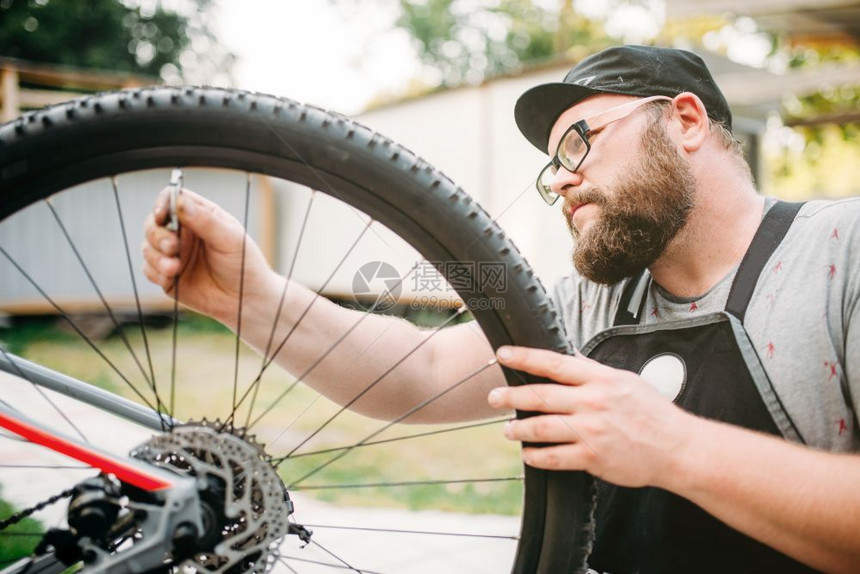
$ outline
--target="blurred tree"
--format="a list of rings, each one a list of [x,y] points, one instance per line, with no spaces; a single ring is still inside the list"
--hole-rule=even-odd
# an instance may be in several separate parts
[[[787,198],[798,199],[820,196],[846,196],[860,194],[860,125],[857,112],[860,108],[860,85],[822,85],[818,91],[802,94],[786,93],[781,101],[780,121],[770,122],[764,160],[770,169],[767,178],[768,192]],[[690,45],[704,45],[708,50],[729,55],[730,49],[740,44],[751,45],[749,41],[752,37],[761,57],[757,65],[777,73],[816,67],[837,63],[857,65],[860,60],[860,46],[857,41],[842,34],[813,37],[792,34],[790,29],[781,31],[761,29],[751,18],[724,15],[686,18],[668,22],[657,42],[668,43],[679,40]]]
[[[744,56],[745,62],[778,72],[833,62],[857,62],[860,58],[860,45],[841,36],[800,42],[788,35],[760,29],[753,19],[725,14],[697,16],[663,22],[657,14],[657,28],[633,37],[616,24],[622,21],[628,26],[645,12],[660,13],[659,2],[648,0],[406,0],[374,0],[379,4],[399,13],[395,24],[410,35],[419,57],[436,74],[411,79],[405,95],[415,96],[435,88],[478,83],[497,75],[514,74],[527,66],[575,61],[606,46],[622,42],[688,46],[733,57]],[[780,115],[787,127],[770,127],[765,160],[769,173],[765,176],[767,192],[790,198],[860,194],[860,127],[857,122],[857,111],[860,107],[860,86],[823,86],[820,91],[798,97],[786,93]],[[372,0],[329,0],[360,18],[360,9]],[[374,106],[404,97],[404,93],[381,93]],[[728,53],[739,45],[754,46],[753,54]]]
[[[440,71],[443,85],[481,82],[486,78],[519,71],[524,65],[551,60],[563,56],[583,56],[587,54],[570,54],[569,50],[587,50],[588,53],[609,45],[611,41],[600,23],[582,16],[574,11],[571,0],[550,1],[516,0],[399,0],[401,12],[398,24],[415,38],[422,61]]]
[[[823,122],[839,126],[846,141],[856,141],[858,127],[857,118],[857,111],[860,107],[860,86],[845,86],[824,86],[817,92],[798,98],[791,98],[784,102],[786,110],[785,117],[787,124],[795,126],[804,130],[809,139],[814,140],[820,136],[818,130]],[[793,69],[830,63],[860,62],[860,45],[837,42],[829,43],[821,43],[790,44],[781,48],[789,68]]]
[[[233,63],[233,56],[217,44],[209,28],[209,9],[213,0],[188,0],[184,2],[161,0],[0,0],[0,56],[62,65],[147,74],[160,77],[164,80],[176,82],[192,77],[199,81],[220,73],[228,75]]]
[[[618,41],[607,35],[602,20],[584,16],[574,9],[575,0],[329,0],[345,14],[346,18],[360,21],[369,4],[374,4],[384,11],[397,14],[392,23],[411,37],[417,56],[433,74],[424,74],[425,89],[480,83],[488,78],[521,71],[525,66],[544,63],[557,59],[578,59]],[[608,6],[614,6],[628,0],[606,0]]]
[[[801,96],[787,96],[783,102],[782,120],[801,138],[788,140],[771,153],[772,181],[777,193],[784,197],[836,196],[842,197],[860,194],[860,122],[857,117],[860,106],[860,85],[839,86],[823,86],[816,92]],[[782,46],[782,53],[791,69],[835,62],[860,62],[860,46],[839,43]],[[791,141],[802,142],[802,146],[792,146]]]

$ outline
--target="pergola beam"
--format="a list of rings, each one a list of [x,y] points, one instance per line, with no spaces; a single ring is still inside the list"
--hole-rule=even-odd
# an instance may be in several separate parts
[[[666,7],[667,17],[676,18],[707,14],[719,14],[728,13],[743,14],[751,17],[811,11],[856,7],[858,2],[847,0],[711,0],[692,1],[687,0],[666,0]]]
[[[785,94],[792,94],[802,96],[814,93],[825,87],[840,87],[860,84],[860,68],[854,63],[821,65],[813,68],[802,68],[777,75],[762,71],[722,74],[719,78],[719,83],[727,98],[734,105],[747,105],[751,106],[767,104],[773,102],[779,103]]]

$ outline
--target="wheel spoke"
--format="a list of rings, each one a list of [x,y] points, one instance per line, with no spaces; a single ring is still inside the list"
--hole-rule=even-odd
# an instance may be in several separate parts
[[[158,392],[156,377],[142,309],[129,243],[124,217],[119,196],[117,177],[113,176],[111,180],[112,189],[122,236],[125,253],[129,271],[129,275],[133,291],[139,326],[147,360],[150,376],[151,387],[156,400],[156,405],[159,413],[166,412],[166,408]],[[162,419],[162,431],[166,430]]]
[[[147,406],[157,412],[157,410],[152,404],[103,352],[71,317],[68,313],[57,304],[2,246],[0,246],[0,252],[22,275],[75,331],[87,345],[101,357],[108,365],[126,384]]]
[[[347,569],[351,570],[360,574],[371,574],[366,571],[357,569],[325,547],[320,544],[316,541],[312,539],[311,543],[325,552],[325,553],[334,558],[339,562]]]
[[[28,374],[24,372],[12,358],[12,357],[0,344],[0,352],[9,364],[13,366],[19,377],[29,382],[40,396],[60,415],[81,438],[85,442],[90,442],[78,426],[68,416],[44,391]],[[4,401],[0,401],[12,408],[9,404]]]
[[[245,271],[246,255],[248,232],[247,233],[250,196],[251,174],[246,172],[246,182],[244,200],[244,205],[242,251],[240,265],[238,307],[237,328],[235,340],[235,348],[234,377],[232,395],[232,409],[227,420],[233,420],[238,407],[237,402],[238,383],[239,373],[239,359],[241,344],[242,321],[243,315]]]
[[[287,567],[294,571],[290,566],[285,563],[284,560],[288,560],[327,567],[335,569],[346,569],[355,571],[364,574],[382,574],[378,572],[364,569],[356,570],[350,566],[343,564],[338,564],[310,559],[301,557],[289,556],[282,556],[278,559]]]
[[[153,384],[127,337],[90,270],[86,264],[80,252],[50,199],[45,199],[44,202],[48,207],[57,225],[96,294],[122,341],[141,373],[151,389]],[[157,395],[156,402],[159,402]]]
[[[358,447],[368,442],[389,428],[399,423],[460,386],[492,366],[498,363],[495,358],[472,373],[461,379],[442,391],[420,403],[414,407],[408,410],[402,415],[393,420],[354,445],[346,449],[339,454],[313,469],[288,486],[288,490],[292,489],[297,485],[353,451]]]
[[[172,313],[171,352],[171,368],[170,381],[169,404],[169,416],[171,420],[175,419],[175,402],[176,380],[177,357],[178,337],[179,310],[180,290],[180,281],[182,268],[173,279],[173,295],[174,299]],[[181,234],[182,230],[180,226],[176,230],[177,240],[177,244],[181,246]]]
[[[514,477],[505,477],[478,479],[429,480],[421,481],[388,482],[374,483],[336,484],[326,484],[302,486],[294,484],[287,488],[292,491],[312,491],[346,489],[374,488],[409,487],[419,486],[486,483],[511,482],[523,482],[524,476],[516,476]]]
[[[288,288],[291,282],[300,250],[303,238],[304,238],[310,213],[317,193],[315,190],[311,190],[311,195],[305,210],[298,237],[286,279],[274,317],[272,327],[262,359],[261,370],[265,369],[266,365],[283,309]],[[247,413],[245,422],[245,426],[248,427],[252,416],[260,385],[255,380],[253,395]]]
[[[305,524],[304,527],[315,529],[325,529],[385,533],[409,534],[433,536],[444,536],[470,538],[497,539],[518,541],[520,537],[512,535],[497,535],[457,532],[446,532],[404,529],[380,528],[353,526]]]
[[[426,337],[367,386],[362,391],[349,401],[343,405],[338,411],[325,421],[289,452],[284,456],[288,458],[303,446],[343,413],[364,396],[406,360],[426,344],[434,336],[456,319],[460,318],[467,309],[464,305],[454,314],[437,327]]]
[[[0,432],[0,438],[20,442],[28,442],[27,440],[17,436],[7,434],[6,432]]]
[[[239,405],[243,402],[252,387],[259,384],[264,373],[272,363],[310,310],[319,298],[330,282],[369,229],[374,220],[370,219],[366,224],[337,265],[319,289],[280,343],[272,355],[266,360],[249,388],[240,400]],[[293,383],[260,415],[247,427],[252,428],[259,420],[274,408],[297,384]],[[315,362],[314,366],[323,360],[338,344],[346,335],[343,336],[329,348],[322,357]],[[367,316],[363,314],[362,319]],[[346,334],[348,335],[352,328]],[[227,422],[231,422],[229,418]]]
[[[317,188],[325,192],[334,197],[338,196],[338,190],[323,174],[324,172],[316,168],[288,141],[269,123],[264,122],[267,129],[284,145],[285,145],[314,176],[322,184]],[[350,210],[360,219],[362,218],[361,212],[356,210],[354,206],[349,205]],[[387,245],[387,241],[374,230],[373,230],[379,239]]]
[[[291,423],[286,426],[270,444],[271,447],[292,428],[317,402],[324,395],[317,393],[315,398],[295,417]],[[364,356],[387,331],[392,326],[388,326],[375,337],[355,359],[352,363],[340,372],[344,375],[348,374],[353,365]],[[280,460],[291,457],[292,452],[286,456],[276,459]]]
[[[258,423],[263,417],[274,409],[280,401],[284,398],[300,383],[304,381],[307,376],[365,320],[372,314],[376,307],[380,302],[382,298],[378,298],[367,312],[361,315],[355,323],[344,333],[291,384],[285,389],[265,411],[254,420],[248,428]],[[287,337],[293,332],[310,308],[320,295],[318,291],[314,298],[299,318],[291,330]],[[389,290],[397,289],[412,273],[417,267],[413,266],[408,273],[393,286]],[[286,341],[285,339],[281,345],[267,364],[267,367],[273,361],[275,356],[279,353],[281,348]]]
[[[293,454],[275,459],[271,462],[278,465],[288,458],[292,460],[299,458],[331,453],[353,448],[359,448],[416,439],[420,438],[452,432],[503,423],[508,421],[508,418],[502,418],[449,428],[413,434],[374,441],[366,442],[360,445],[355,445],[336,447],[301,453]]]

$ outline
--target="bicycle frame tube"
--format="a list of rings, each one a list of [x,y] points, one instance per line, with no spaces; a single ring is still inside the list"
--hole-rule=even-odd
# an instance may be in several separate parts
[[[113,554],[82,539],[90,556],[85,570],[94,574],[118,574],[128,572],[154,571],[174,549],[174,538],[180,525],[190,525],[192,532],[204,532],[195,478],[178,475],[143,462],[114,455],[47,429],[0,401],[0,427],[14,433],[31,442],[41,445],[117,477],[120,481],[156,495],[152,501],[129,501],[128,506],[137,510],[141,519],[138,529],[141,537],[132,547]],[[22,560],[3,570],[1,574],[18,574],[35,571],[39,572],[58,573],[66,570],[66,565],[52,553]]]
[[[158,469],[149,464],[120,457],[74,439],[54,432],[29,419],[20,413],[0,402],[0,427],[5,429],[27,440],[116,476],[120,480],[149,492],[157,492],[174,487],[182,480],[178,476]]]
[[[36,364],[6,352],[0,352],[0,370],[32,383],[101,409],[158,432],[173,427],[178,422],[165,414],[158,414],[151,409],[79,380]]]

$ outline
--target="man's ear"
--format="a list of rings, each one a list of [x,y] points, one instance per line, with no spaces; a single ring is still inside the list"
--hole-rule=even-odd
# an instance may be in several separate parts
[[[677,135],[681,144],[687,152],[696,151],[701,147],[710,135],[710,124],[705,107],[699,97],[690,92],[683,92],[675,97],[672,104],[673,110],[673,118],[676,122]]]

